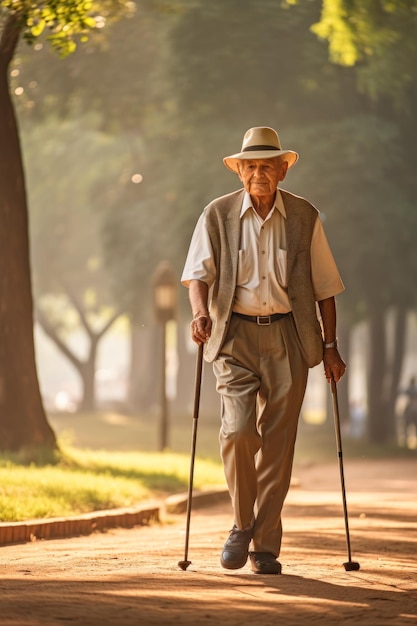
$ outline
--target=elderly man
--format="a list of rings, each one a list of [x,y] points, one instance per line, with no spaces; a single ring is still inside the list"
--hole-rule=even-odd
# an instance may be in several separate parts
[[[290,483],[298,420],[307,382],[308,369],[323,361],[326,380],[339,380],[346,368],[337,347],[335,296],[344,289],[316,209],[305,199],[277,188],[298,158],[297,152],[282,149],[278,135],[273,128],[256,126],[245,133],[241,152],[224,158],[225,165],[240,178],[244,188],[213,201],[205,208],[195,228],[182,276],[182,283],[188,287],[193,317],[191,328],[192,339],[198,344],[205,343],[205,360],[213,363],[221,405],[220,449],[234,513],[234,525],[221,553],[221,565],[228,569],[239,569],[245,565],[249,554],[252,571],[258,574],[281,574],[281,565],[278,559],[282,536],[281,512]],[[321,323],[318,318],[316,302],[320,311]]]

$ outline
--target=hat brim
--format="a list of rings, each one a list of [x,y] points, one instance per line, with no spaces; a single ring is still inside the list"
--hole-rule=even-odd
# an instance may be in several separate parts
[[[288,168],[292,167],[297,162],[299,155],[295,151],[289,150],[266,150],[262,151],[247,151],[228,156],[223,159],[225,166],[233,172],[238,174],[238,162],[244,160],[265,159],[277,157],[288,157],[285,159],[288,163]]]

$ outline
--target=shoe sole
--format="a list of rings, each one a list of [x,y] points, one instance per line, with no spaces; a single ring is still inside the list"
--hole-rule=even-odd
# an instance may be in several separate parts
[[[251,568],[253,573],[259,575],[280,575],[282,571],[282,567],[280,562],[276,560],[264,560],[263,562],[260,560],[258,568],[256,561],[252,558],[252,554],[250,555],[251,559]]]
[[[260,571],[253,569],[252,568],[252,572],[257,575],[279,575],[281,574],[281,570],[277,571],[278,570],[272,571]]]
[[[220,560],[221,566],[226,569],[233,570],[240,569],[246,565],[248,558],[249,555],[247,555],[244,559],[243,556],[241,561],[236,561],[232,562],[225,560],[221,557]]]

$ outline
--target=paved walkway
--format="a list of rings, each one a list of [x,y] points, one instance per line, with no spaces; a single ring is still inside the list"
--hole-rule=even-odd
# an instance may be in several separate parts
[[[189,558],[192,562],[185,573],[176,565],[184,556],[185,514],[166,514],[162,524],[97,532],[87,537],[41,541],[0,547],[0,623],[4,626],[48,626],[69,623],[85,626],[145,626],[155,624],[242,626],[246,625],[325,626],[342,624],[392,626],[410,626],[417,623],[417,464],[416,460],[344,462],[353,558],[361,564],[359,572],[345,572],[343,562],[347,560],[338,463],[295,469],[300,485],[291,489],[285,509],[282,556],[283,576],[258,576],[251,573],[249,565],[235,572],[223,571],[219,564],[219,552],[232,523],[230,506],[223,499],[192,512]]]

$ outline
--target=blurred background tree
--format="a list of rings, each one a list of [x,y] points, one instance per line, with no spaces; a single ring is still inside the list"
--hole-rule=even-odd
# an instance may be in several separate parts
[[[118,0],[93,3],[82,0],[30,2],[23,0],[1,0],[0,5],[0,232],[0,273],[1,277],[0,300],[2,304],[0,312],[0,434],[1,448],[5,450],[20,450],[26,448],[55,447],[55,436],[46,419],[40,393],[35,363],[33,333],[33,310],[29,253],[27,204],[24,172],[17,124],[9,86],[9,69],[21,37],[31,44],[47,29],[47,41],[62,56],[74,51],[77,41],[87,39],[87,33],[97,27],[97,23],[106,18],[99,11],[120,12],[126,8],[126,3]]]
[[[369,207],[376,206],[378,223],[370,225],[368,235],[378,234],[381,243],[368,260],[366,273],[358,271],[355,276],[358,285],[365,277],[368,292],[364,297],[371,340],[368,378],[369,432],[371,439],[378,442],[393,439],[395,432],[395,405],[404,357],[406,334],[407,312],[416,308],[415,294],[410,287],[415,276],[417,256],[413,244],[416,226],[415,200],[417,183],[414,171],[416,152],[417,128],[414,115],[417,95],[417,84],[415,70],[417,59],[417,2],[413,0],[365,0],[365,2],[341,0],[323,0],[320,20],[311,28],[318,36],[328,41],[331,61],[341,66],[354,68],[357,90],[368,98],[379,118],[378,133],[380,139],[391,129],[391,136],[381,148],[387,163],[381,170],[375,163],[375,150],[367,169],[380,173],[373,183],[366,185],[372,194]],[[387,346],[388,317],[390,313],[395,315],[394,345],[390,355]],[[370,143],[377,149],[377,143]]]
[[[72,119],[60,122],[53,117],[30,129],[25,136],[24,150],[28,183],[30,188],[32,177],[43,184],[35,184],[31,200],[32,229],[31,238],[33,264],[35,268],[36,318],[43,330],[76,369],[81,379],[82,389],[79,405],[82,410],[95,410],[95,377],[97,354],[99,343],[125,309],[126,304],[122,298],[115,300],[112,293],[109,274],[104,268],[103,240],[100,236],[100,197],[91,193],[92,188],[101,186],[113,172],[121,168],[126,160],[124,149],[117,149],[114,138],[96,129],[95,118],[84,116],[81,121]],[[71,342],[71,336],[84,331],[87,341],[86,355],[79,354]],[[51,170],[50,163],[53,159],[56,165]],[[60,125],[59,135],[54,131]],[[74,186],[73,176],[79,182]]]

